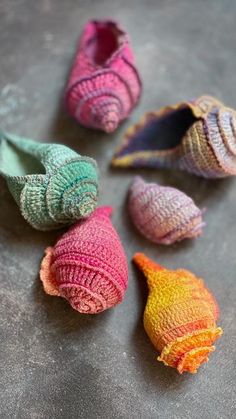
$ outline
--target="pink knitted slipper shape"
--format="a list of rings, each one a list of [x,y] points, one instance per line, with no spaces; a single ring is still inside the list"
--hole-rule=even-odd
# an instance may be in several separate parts
[[[81,221],[70,228],[57,242],[54,248],[46,248],[46,254],[41,264],[40,275],[46,293],[63,297],[69,301],[72,307],[82,313],[98,313],[116,305],[122,301],[128,282],[128,270],[126,258],[120,239],[109,218],[112,211],[112,207],[100,207],[88,218]]]
[[[66,90],[65,101],[69,112],[74,117],[82,124],[88,127],[102,130],[108,133],[113,132],[117,127],[121,121],[127,118],[138,101],[141,93],[141,83],[139,75],[134,63],[134,57],[130,45],[128,36],[124,30],[114,21],[109,20],[99,21],[94,20],[87,23],[82,34]]]

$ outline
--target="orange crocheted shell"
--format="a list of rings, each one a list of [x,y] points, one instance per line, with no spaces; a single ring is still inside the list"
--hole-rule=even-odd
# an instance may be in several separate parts
[[[218,317],[218,307],[214,298],[210,292],[205,286],[203,281],[187,270],[179,269],[175,271],[166,269],[155,263],[142,254],[139,253],[134,256],[134,261],[144,273],[147,278],[149,290],[149,295],[144,314],[144,327],[151,341],[160,354],[158,360],[164,362],[164,364],[175,368],[181,373],[185,371],[192,373],[196,373],[199,366],[208,360],[208,355],[215,349],[213,345],[214,341],[222,334],[222,329],[216,326],[216,321]]]

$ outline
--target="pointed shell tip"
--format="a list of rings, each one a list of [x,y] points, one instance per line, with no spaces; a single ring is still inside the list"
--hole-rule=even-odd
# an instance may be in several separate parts
[[[145,269],[148,268],[156,271],[160,270],[162,270],[165,268],[160,265],[154,262],[141,252],[137,252],[139,253],[135,253],[133,257],[133,260],[138,267],[143,271],[147,270]]]
[[[113,211],[113,207],[111,206],[101,206],[103,207],[98,207],[96,210],[97,214],[100,214],[104,216],[110,217],[112,215]]]
[[[137,176],[134,176],[133,181],[133,183],[145,183],[144,179],[140,176],[139,175],[135,175]]]
[[[109,134],[115,131],[118,126],[119,121],[112,120],[110,121],[106,121],[103,125],[104,131],[108,134]]]

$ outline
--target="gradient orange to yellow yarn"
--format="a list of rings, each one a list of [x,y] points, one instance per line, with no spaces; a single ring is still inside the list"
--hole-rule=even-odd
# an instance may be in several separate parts
[[[196,373],[201,364],[208,361],[208,356],[214,349],[213,342],[223,334],[222,328],[216,327],[216,321],[218,317],[218,307],[214,298],[205,286],[203,280],[198,278],[190,272],[183,269],[173,270],[169,270],[153,262],[140,252],[134,255],[133,260],[143,272],[147,278],[149,293],[148,299],[144,314],[144,327],[149,337],[156,349],[161,353],[157,359],[166,365],[177,369],[180,374],[186,371],[192,373]]]

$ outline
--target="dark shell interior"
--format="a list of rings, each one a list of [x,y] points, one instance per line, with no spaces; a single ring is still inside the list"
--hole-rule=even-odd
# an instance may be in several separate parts
[[[87,53],[95,64],[99,65],[103,65],[112,55],[116,51],[119,46],[119,39],[120,31],[116,30],[115,26],[111,24],[107,24],[97,23],[95,27],[95,31],[94,35],[90,40],[87,47]]]
[[[187,131],[198,119],[194,115],[191,109],[187,106],[176,110],[172,110],[160,117],[158,117],[154,114],[149,114],[147,121],[139,128],[130,137],[127,146],[125,146],[119,154],[120,156],[139,151],[158,151],[171,149],[176,147],[181,141],[184,135]]]

